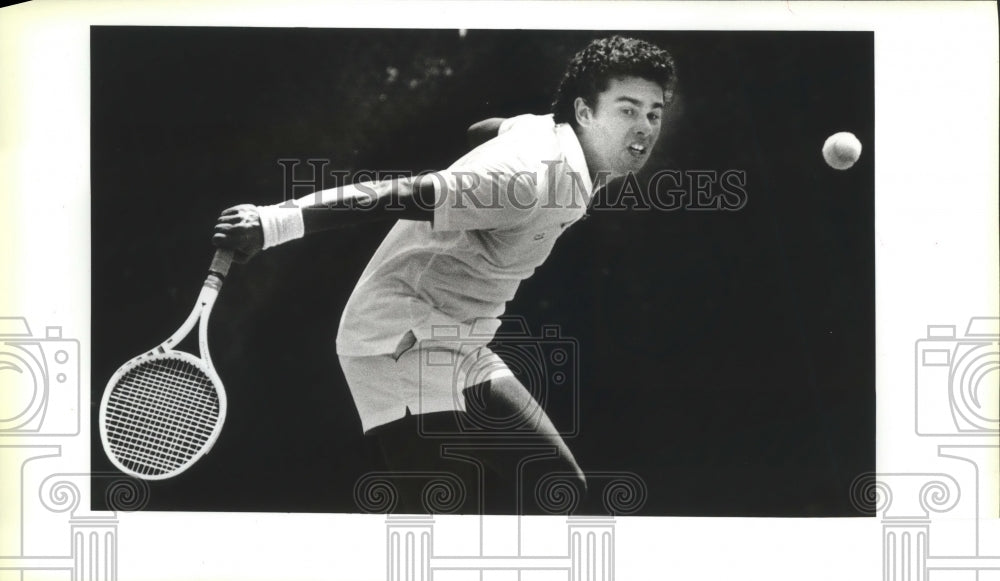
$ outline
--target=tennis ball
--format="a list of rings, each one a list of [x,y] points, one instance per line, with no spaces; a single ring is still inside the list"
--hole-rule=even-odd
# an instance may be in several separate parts
[[[838,170],[845,170],[853,166],[859,159],[862,149],[862,145],[855,135],[849,132],[838,132],[827,138],[823,146],[822,151],[823,156],[827,164],[831,167]]]

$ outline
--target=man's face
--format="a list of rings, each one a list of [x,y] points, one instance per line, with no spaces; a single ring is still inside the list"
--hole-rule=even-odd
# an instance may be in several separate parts
[[[610,80],[607,89],[599,94],[593,107],[588,107],[578,99],[577,114],[580,139],[591,173],[610,172],[612,177],[619,177],[638,170],[646,163],[658,138],[664,106],[664,91],[657,83],[636,76]]]

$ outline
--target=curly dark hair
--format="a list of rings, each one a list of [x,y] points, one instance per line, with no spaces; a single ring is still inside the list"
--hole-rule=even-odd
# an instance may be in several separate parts
[[[591,107],[596,103],[597,95],[606,89],[611,79],[629,77],[637,77],[657,83],[666,91],[672,88],[676,80],[674,60],[669,53],[646,41],[616,35],[595,40],[572,58],[558,88],[552,107],[555,122],[576,125],[574,102],[577,97],[582,97]]]

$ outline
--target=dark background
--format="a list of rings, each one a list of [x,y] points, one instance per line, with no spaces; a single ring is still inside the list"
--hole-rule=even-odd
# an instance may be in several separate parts
[[[568,442],[585,471],[633,472],[644,480],[649,493],[640,515],[857,516],[849,496],[853,478],[875,468],[873,34],[862,32],[632,32],[672,51],[681,76],[677,104],[648,169],[745,170],[747,203],[740,211],[594,211],[561,238],[548,262],[523,285],[507,312],[525,317],[532,332],[551,324],[579,345],[577,390],[555,389],[545,403],[558,428],[580,430]],[[277,204],[288,189],[279,159],[327,159],[327,171],[443,169],[465,152],[465,127],[485,117],[545,112],[569,56],[606,31],[459,31],[96,27],[92,28],[92,468],[112,470],[98,441],[96,412],[105,383],[121,363],[163,341],[190,312],[211,255],[210,232],[220,210],[238,203]],[[390,222],[329,232],[269,250],[247,265],[234,267],[212,317],[212,356],[230,398],[227,424],[211,453],[181,476],[151,485],[148,510],[358,512],[351,490],[360,475],[381,468],[370,457],[332,346],[341,309]],[[847,171],[831,170],[819,151],[828,134],[853,131],[866,147],[859,164]],[[295,178],[308,181],[312,169],[302,163]]]

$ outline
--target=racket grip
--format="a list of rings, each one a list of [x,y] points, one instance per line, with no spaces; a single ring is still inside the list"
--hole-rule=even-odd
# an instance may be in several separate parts
[[[214,255],[209,269],[210,273],[215,274],[221,278],[224,278],[227,274],[230,268],[233,258],[233,251],[226,249],[217,249]]]

